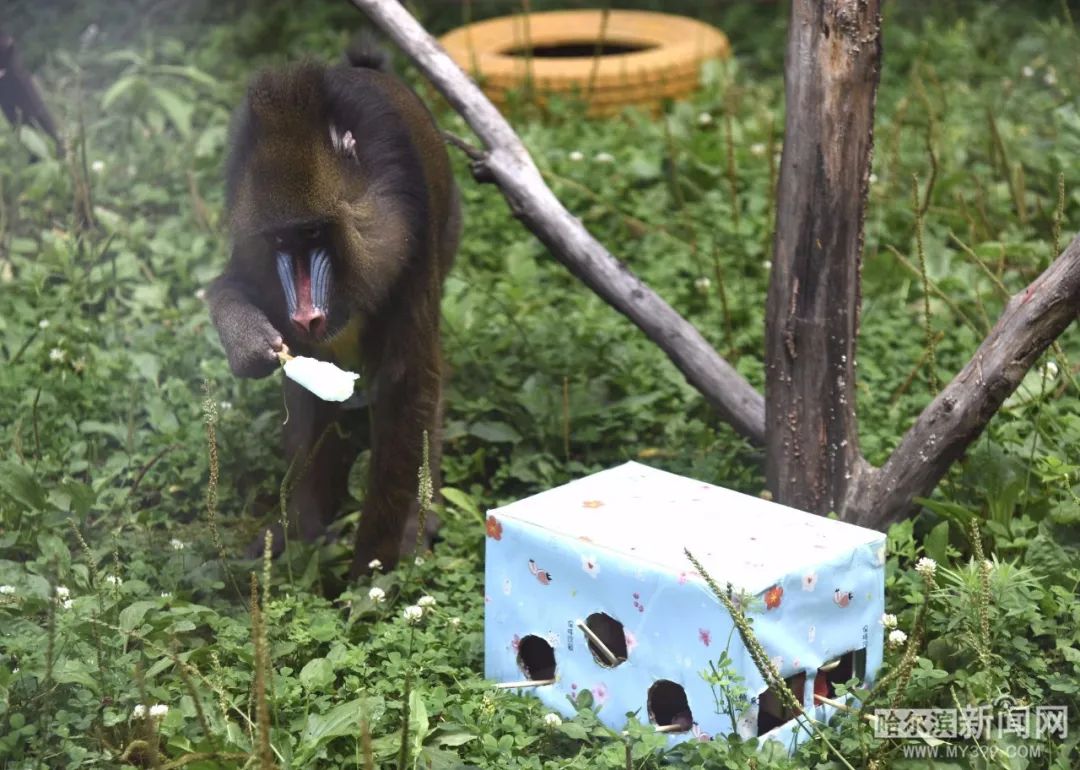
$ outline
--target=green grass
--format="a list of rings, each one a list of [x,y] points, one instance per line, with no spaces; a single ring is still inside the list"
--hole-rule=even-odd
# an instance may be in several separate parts
[[[280,766],[365,767],[368,737],[375,767],[394,767],[404,742],[421,767],[612,768],[636,767],[797,767],[840,767],[838,758],[815,739],[795,759],[736,740],[688,744],[668,753],[650,727],[632,724],[626,739],[600,726],[590,708],[550,729],[537,702],[493,690],[482,678],[482,510],[631,458],[756,494],[763,488],[762,454],[722,424],[654,346],[568,274],[513,220],[496,190],[476,185],[456,156],[468,224],[444,303],[444,339],[449,365],[444,482],[449,488],[442,545],[424,561],[326,599],[343,585],[359,503],[352,503],[334,543],[290,550],[270,566],[238,560],[260,520],[274,516],[285,467],[278,452],[282,408],[277,379],[243,383],[231,378],[199,293],[224,263],[221,168],[229,115],[253,67],[305,54],[340,51],[357,16],[346,4],[189,5],[173,18],[149,5],[72,4],[57,23],[39,4],[18,2],[9,22],[61,122],[85,140],[85,153],[30,162],[35,137],[0,131],[0,583],[15,590],[0,596],[0,765],[15,767],[123,766],[150,766],[156,744],[164,767],[186,757],[191,768],[233,767],[259,751],[248,572],[261,576],[270,676],[266,685],[271,752]],[[923,227],[937,378],[946,382],[971,355],[1006,300],[1042,270],[1080,223],[1080,40],[1059,3],[973,3],[951,16],[928,6],[889,6],[864,263],[859,366],[860,440],[869,459],[880,463],[933,394],[924,346],[923,279],[901,263],[916,264],[911,184],[935,178]],[[999,696],[1070,707],[1070,743],[1044,743],[1029,767],[1070,768],[1080,726],[1080,566],[1080,419],[1076,382],[1080,342],[1073,327],[914,518],[890,532],[888,605],[911,634],[927,589],[911,568],[925,554],[943,566],[925,614],[926,638],[906,686],[877,695],[921,707],[987,703]],[[757,386],[762,386],[763,307],[771,246],[770,148],[779,151],[783,123],[781,74],[785,16],[776,7],[738,2],[712,11],[735,43],[736,60],[708,70],[703,91],[656,122],[639,115],[588,123],[568,104],[540,116],[523,109],[514,122],[558,195],[610,249],[684,314]],[[822,733],[855,766],[921,767],[847,718]],[[969,520],[977,520],[996,565],[987,592],[970,562]],[[97,227],[81,229],[72,213],[79,179],[91,189]],[[219,482],[211,488],[204,385],[214,403]],[[436,32],[458,22],[460,6],[421,8]],[[426,594],[437,602],[419,625],[407,626],[402,611]],[[446,128],[465,135],[465,126],[419,84]],[[130,718],[139,703],[170,706],[161,722]],[[993,620],[988,650],[980,638],[979,605]],[[76,42],[88,21],[101,24],[95,39]],[[56,585],[69,588],[71,607],[56,602]],[[386,591],[382,604],[368,598],[372,585]]]

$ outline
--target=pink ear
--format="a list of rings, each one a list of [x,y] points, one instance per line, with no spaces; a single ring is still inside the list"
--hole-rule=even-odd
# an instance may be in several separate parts
[[[350,131],[345,131],[344,134],[339,134],[337,127],[331,124],[329,129],[332,145],[335,151],[343,155],[356,158],[355,151],[356,143],[355,139]]]

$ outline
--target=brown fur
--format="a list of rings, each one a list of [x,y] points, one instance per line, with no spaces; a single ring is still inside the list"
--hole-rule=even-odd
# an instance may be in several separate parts
[[[237,114],[227,170],[227,203],[234,250],[227,268],[209,290],[210,310],[232,368],[238,376],[265,376],[276,368],[275,352],[285,342],[294,353],[362,364],[362,381],[370,399],[371,468],[354,556],[353,574],[364,572],[375,557],[390,567],[415,536],[416,489],[423,431],[430,434],[433,471],[438,469],[441,413],[440,306],[442,284],[457,247],[460,225],[457,194],[442,138],[426,108],[404,84],[389,75],[369,69],[305,64],[258,75]],[[313,458],[318,439],[335,421],[347,431],[357,427],[362,414],[323,402],[287,380],[285,392],[289,415],[285,438],[287,458],[300,468],[312,459],[289,501],[296,529],[307,540],[318,536],[340,507],[356,445],[331,428]],[[332,344],[309,344],[297,336],[289,320],[267,233],[314,222],[330,222],[335,283],[328,318]],[[330,124],[356,138],[355,158],[343,156],[330,142]]]

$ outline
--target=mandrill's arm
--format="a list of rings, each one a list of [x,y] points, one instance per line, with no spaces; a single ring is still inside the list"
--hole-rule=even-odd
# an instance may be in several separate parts
[[[232,371],[236,376],[257,378],[266,376],[275,370],[278,362],[277,353],[285,349],[282,335],[271,323],[264,312],[252,302],[244,289],[250,282],[228,269],[208,287],[207,299],[212,320],[217,329]]]

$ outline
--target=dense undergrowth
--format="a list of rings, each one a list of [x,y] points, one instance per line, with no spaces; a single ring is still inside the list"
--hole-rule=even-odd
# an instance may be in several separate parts
[[[296,547],[270,565],[238,558],[260,520],[274,516],[284,467],[277,450],[282,408],[276,379],[241,383],[230,376],[200,294],[223,263],[221,163],[230,111],[253,67],[302,55],[335,57],[360,19],[346,3],[194,3],[171,18],[160,3],[70,5],[65,15],[17,1],[9,22],[72,142],[65,159],[54,159],[35,134],[0,131],[0,629],[0,767],[400,766],[521,768],[766,767],[927,767],[849,716],[825,728],[796,755],[732,739],[677,746],[633,720],[625,737],[600,725],[584,697],[578,717],[553,726],[538,702],[494,690],[482,678],[482,510],[631,458],[756,494],[762,489],[761,454],[719,421],[659,351],[563,270],[515,223],[495,190],[475,184],[456,157],[468,225],[444,303],[444,341],[450,368],[444,472],[444,542],[421,562],[342,591],[358,502],[340,524],[341,538],[317,548]],[[880,463],[934,392],[968,359],[1004,304],[1059,252],[1080,223],[1080,41],[1066,5],[995,2],[954,6],[889,3],[864,260],[859,369],[860,438],[868,458]],[[1040,742],[1007,736],[982,742],[983,758],[938,759],[939,767],[1075,767],[1080,719],[1080,412],[1076,398],[1080,344],[1074,327],[1039,365],[916,517],[889,534],[887,605],[917,647],[887,655],[891,679],[874,701],[922,707],[987,704],[1006,694],[1020,703],[1068,706],[1071,737]],[[771,246],[772,194],[783,125],[781,73],[785,15],[776,6],[736,3],[708,10],[735,42],[736,59],[707,69],[703,92],[656,120],[637,114],[588,123],[571,103],[518,112],[514,121],[556,192],[604,243],[691,320],[757,387],[762,385],[763,306]],[[461,22],[461,4],[418,8],[434,32]],[[418,82],[446,128],[465,135],[465,126]],[[912,567],[921,556],[940,563],[933,592]],[[434,597],[415,626],[402,613],[424,595]],[[992,561],[975,560],[972,521]],[[169,706],[164,716],[134,715],[139,704]],[[925,231],[922,259],[913,240],[918,215]],[[508,8],[477,1],[475,14]],[[254,605],[249,572],[260,576]]]

